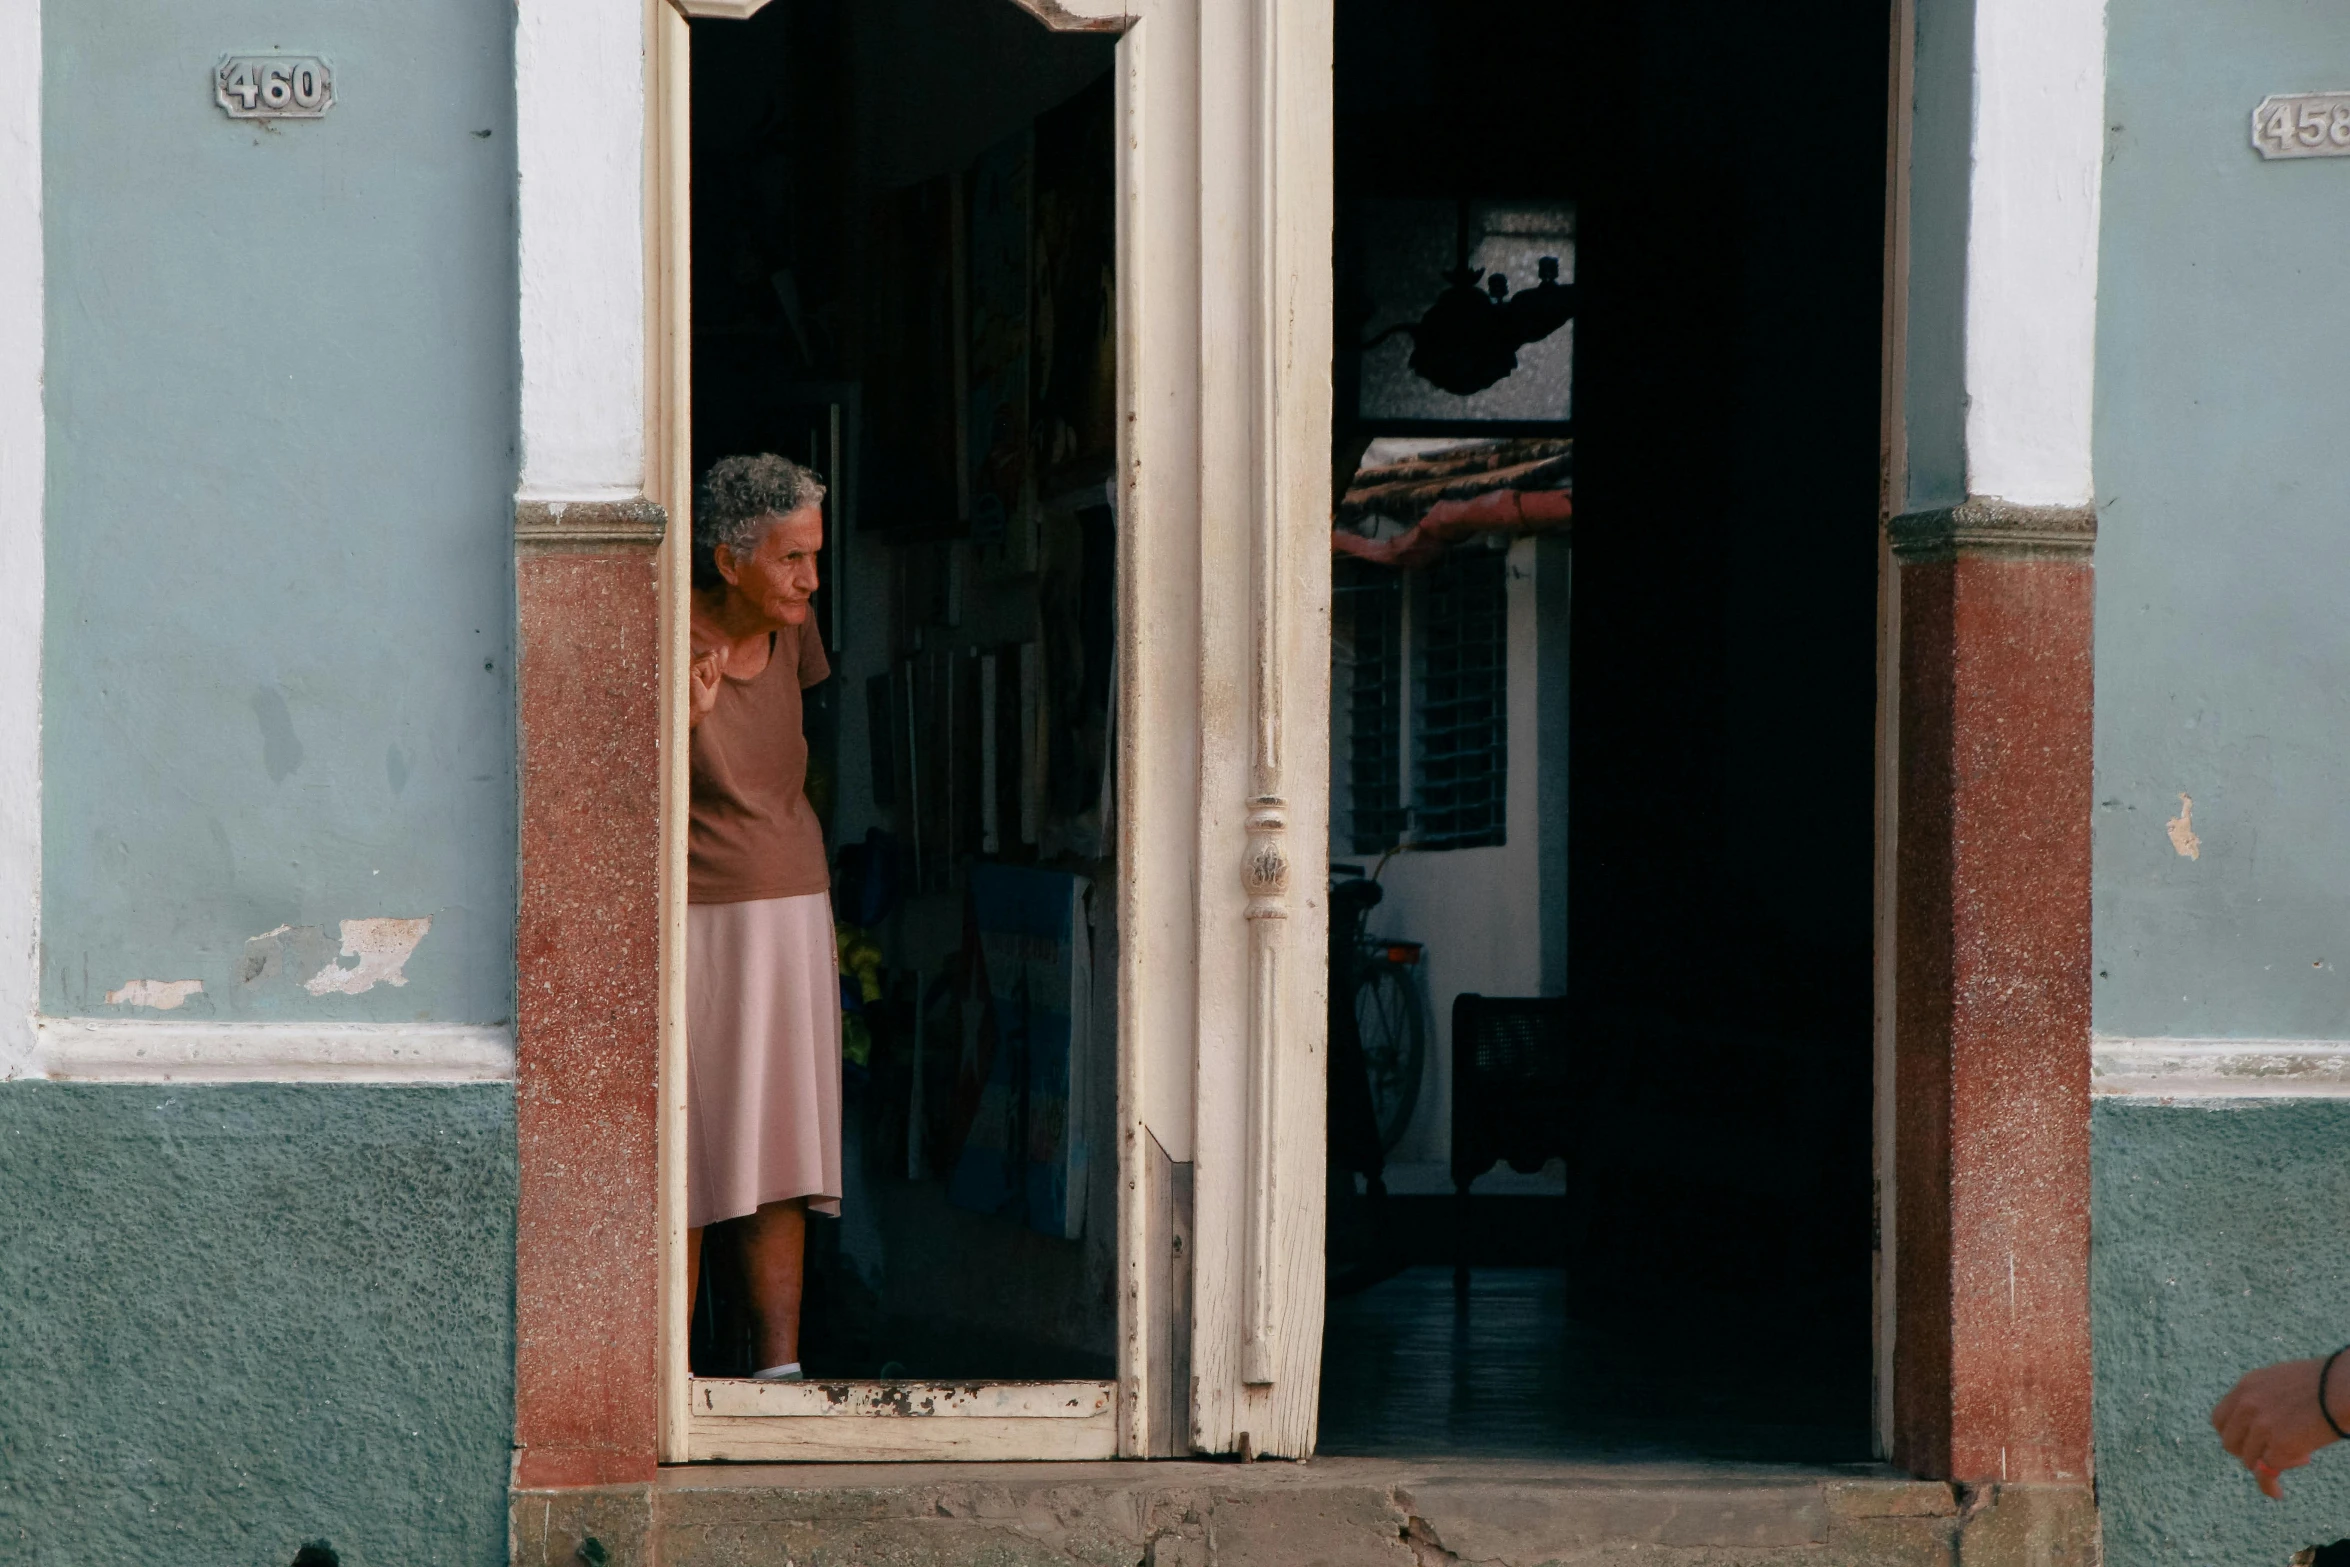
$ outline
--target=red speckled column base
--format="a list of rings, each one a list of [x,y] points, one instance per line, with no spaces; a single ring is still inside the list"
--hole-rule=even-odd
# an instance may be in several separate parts
[[[1967,1481],[2086,1482],[2091,1466],[2091,1367],[2088,1305],[2093,573],[2086,557],[2001,560],[1963,553],[1958,560],[1900,566],[1900,745],[1897,919],[1894,1462],[1922,1475]]]
[[[659,1367],[657,1122],[659,785],[658,576],[651,548],[620,548],[607,553],[524,554],[519,561],[521,786],[521,869],[517,1109],[520,1165],[516,1371],[517,1486],[544,1487],[648,1480],[657,1466]]]

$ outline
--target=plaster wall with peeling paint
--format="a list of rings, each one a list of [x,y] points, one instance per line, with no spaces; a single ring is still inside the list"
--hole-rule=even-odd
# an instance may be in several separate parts
[[[2339,367],[2350,354],[2350,318],[2325,259],[2350,241],[2350,162],[2263,163],[2249,143],[2250,108],[2291,81],[2350,79],[2350,40],[2298,4],[2261,3],[2257,22],[2226,22],[2170,0],[2127,0],[2114,6],[2098,387],[2096,1030],[2115,1037],[2343,1038],[2350,1030],[2350,621],[2341,610],[2350,582],[2340,531],[2350,492],[2339,441],[2350,401]]]
[[[324,1540],[343,1564],[503,1562],[514,1377],[515,1097],[511,1086],[516,850],[512,500],[516,485],[515,91],[511,10],[438,0],[382,8],[9,2],[0,6],[0,61],[38,127],[0,126],[0,190],[39,193],[38,275],[0,264],[0,365],[40,369],[39,403],[0,402],[0,528],[13,566],[28,533],[45,560],[28,649],[0,653],[8,761],[0,764],[0,894],[39,891],[37,950],[12,907],[0,921],[9,974],[0,1029],[0,1561],[284,1563]],[[212,100],[219,56],[251,48],[324,55],[337,71],[334,107],[316,121],[232,121]],[[455,1038],[491,1046],[475,1081],[385,1084],[345,1059],[357,1025],[395,1034],[393,1056]],[[19,875],[18,713],[39,711],[37,875]],[[77,1082],[44,1081],[46,1038],[104,1035]],[[21,480],[45,467],[44,515],[20,531]],[[199,1056],[211,1075],[319,1081],[165,1081]],[[12,316],[29,298],[42,330],[19,344]]]
[[[2332,11],[2281,0],[2215,9],[2185,0],[2115,0],[2110,6],[2096,387],[2095,1034],[2101,1063],[2136,1043],[2188,1059],[2254,1040],[2272,1061],[2332,1059],[2350,1038],[2350,562],[2341,546],[2350,493],[2340,434],[2350,419],[2350,324],[2333,259],[2350,246],[2350,161],[2264,162],[2250,145],[2251,111],[2267,94],[2350,85],[2350,38]],[[2350,1534],[2350,1454],[2331,1450],[2286,1482],[2286,1504],[2268,1504],[2211,1437],[2207,1410],[2245,1369],[2330,1349],[2349,1337],[2341,1227],[2350,1102],[2322,1077],[2284,1073],[2250,1094],[2198,1098],[2224,1083],[2103,1093],[2093,1120],[2092,1280],[2099,1494],[2110,1567],[2284,1561],[2293,1550]]]
[[[450,4],[363,22],[246,4],[220,9],[51,7],[47,22],[48,518],[40,1009],[49,1014],[181,1019],[497,1023],[512,1017],[515,824],[511,504],[516,472],[515,166],[511,27]],[[222,50],[275,39],[329,55],[340,75],[335,107],[316,122],[232,121],[213,103],[207,73]]]

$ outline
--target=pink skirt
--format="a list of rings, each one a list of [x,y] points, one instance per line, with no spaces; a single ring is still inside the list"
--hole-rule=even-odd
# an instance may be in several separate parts
[[[837,960],[829,897],[822,893],[777,899],[688,905],[688,1226],[697,1227],[752,1213],[763,1204],[805,1196],[812,1210],[837,1215],[842,1188],[840,1142],[841,1010]]]

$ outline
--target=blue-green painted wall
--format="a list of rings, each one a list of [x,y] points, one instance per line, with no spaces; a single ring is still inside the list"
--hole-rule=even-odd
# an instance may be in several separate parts
[[[2264,163],[2250,146],[2251,109],[2268,93],[2350,82],[2350,33],[2339,6],[2320,0],[2111,0],[2097,378],[2097,1027],[2103,1034],[2350,1038],[2350,562],[2343,525],[2350,514],[2350,313],[2341,284],[2350,244],[2350,159]],[[2165,830],[2188,794],[2201,857],[2182,858]]]
[[[103,995],[134,978],[204,981],[180,1017],[499,1021],[512,1015],[515,830],[511,512],[517,422],[512,7],[478,1],[110,0],[44,6],[48,480],[42,1007],[53,1014],[109,1014]],[[213,102],[212,70],[224,51],[323,53],[335,65],[337,102],[323,120],[266,125],[229,120]],[[400,986],[313,997],[299,982],[332,958],[340,920],[432,917]],[[319,930],[248,982],[248,939],[282,926]]]
[[[154,1088],[20,1083],[0,1085],[0,1560],[35,1567],[154,1564],[158,1567],[283,1567],[306,1540],[327,1539],[347,1567],[485,1567],[505,1561],[505,1504],[512,1417],[512,1269],[516,1175],[512,1092],[503,1085],[404,1087],[253,1085]]]
[[[2243,1101],[2218,1109],[2106,1100],[2094,1113],[2094,1235],[2092,1248],[2099,1487],[2107,1567],[2280,1567],[2293,1550],[2350,1535],[2350,1448],[2329,1449],[2285,1480],[2286,1503],[2271,1503],[2221,1449],[2207,1421],[2211,1407],[2245,1369],[2333,1348],[2350,1337],[2350,1100]]]
[[[511,512],[517,438],[513,7],[477,1],[114,0],[43,7],[48,480],[41,1007],[49,1013],[109,1015],[104,993],[136,978],[204,982],[174,1019],[501,1022],[513,1016],[516,823]],[[306,1539],[329,1539],[348,1564],[502,1563],[512,1400],[515,1153],[510,1086],[81,1086],[0,1082],[0,1561],[284,1564]],[[322,53],[335,65],[338,102],[322,121],[231,122],[212,101],[212,67],[226,51]],[[313,996],[301,982],[333,958],[342,919],[431,917],[401,985]]]
[[[2108,1036],[2350,1038],[2350,567],[2342,528],[2349,511],[2350,317],[2339,286],[2350,241],[2350,160],[2265,164],[2250,147],[2250,111],[2268,93],[2350,84],[2350,29],[2324,0],[2111,0],[2097,382],[2096,1030]],[[2287,1482],[2288,1504],[2269,1504],[2217,1446],[2208,1409],[2244,1369],[2350,1341],[2350,1103],[2257,1101],[2227,1107],[2103,1101],[2095,1113],[2093,1282],[2100,1498],[2110,1567],[2282,1563],[2293,1548],[2350,1535],[2350,1452],[2333,1451]],[[2166,829],[2188,794],[2200,857],[2182,857]]]

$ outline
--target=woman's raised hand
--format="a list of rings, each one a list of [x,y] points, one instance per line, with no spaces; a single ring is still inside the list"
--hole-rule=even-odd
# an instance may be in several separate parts
[[[696,727],[713,709],[725,670],[727,648],[722,644],[696,654],[689,665],[689,729]]]

